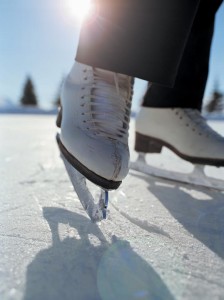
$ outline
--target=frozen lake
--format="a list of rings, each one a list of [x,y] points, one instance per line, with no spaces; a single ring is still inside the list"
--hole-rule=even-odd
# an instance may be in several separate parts
[[[55,140],[55,116],[0,115],[0,135],[1,139],[0,156],[0,183],[0,299],[5,300],[13,299],[20,300],[57,300],[66,299],[85,300],[180,299],[213,299],[224,300],[224,192],[196,187],[158,179],[131,171],[119,190],[111,195],[109,219],[98,225],[92,224],[87,217],[72,188],[59,155]],[[191,165],[178,159],[169,151],[164,150],[162,155],[148,156],[148,161],[169,169],[182,170],[191,169]],[[224,168],[207,168],[208,175],[224,179]],[[211,122],[217,131],[224,135],[224,122]],[[134,127],[132,121],[131,128],[130,148],[133,148]],[[135,159],[137,154],[132,150],[130,158]]]

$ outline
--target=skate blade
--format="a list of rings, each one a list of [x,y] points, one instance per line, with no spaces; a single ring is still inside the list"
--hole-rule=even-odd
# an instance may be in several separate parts
[[[98,200],[94,200],[94,198],[89,189],[87,185],[86,178],[73,167],[66,159],[62,153],[60,153],[60,155],[63,161],[68,174],[75,191],[84,209],[90,218],[92,222],[96,223],[101,221],[104,219],[106,219],[108,202],[108,191],[104,190],[100,187],[100,195],[98,196]]]
[[[204,171],[205,166],[201,165],[196,165],[191,173],[184,174],[184,173],[172,171],[165,170],[147,164],[145,158],[145,154],[139,154],[138,158],[135,162],[131,162],[130,165],[130,169],[149,175],[160,178],[177,182],[210,188],[222,191],[224,190],[224,180],[217,179],[210,177],[207,176]]]

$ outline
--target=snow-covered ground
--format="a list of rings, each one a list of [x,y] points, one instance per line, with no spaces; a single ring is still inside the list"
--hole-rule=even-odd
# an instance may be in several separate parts
[[[72,188],[59,155],[55,140],[55,116],[0,115],[0,135],[1,139],[0,156],[0,202],[0,299],[33,300],[51,300],[72,299],[81,300],[184,299],[224,299],[224,193],[153,178],[136,172],[131,172],[118,191],[111,195],[109,219],[96,226],[90,222],[82,208]],[[180,160],[167,150],[161,156],[155,155],[147,158],[153,164],[180,170],[191,168],[190,164]],[[211,175],[224,179],[224,169],[208,168],[207,172]],[[217,121],[211,124],[224,135],[224,123]],[[134,128],[132,122],[130,143],[131,149],[133,145]],[[131,157],[136,159],[136,153],[132,150]]]

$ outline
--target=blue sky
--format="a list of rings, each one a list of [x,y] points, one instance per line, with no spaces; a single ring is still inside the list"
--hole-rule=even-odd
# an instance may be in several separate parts
[[[76,50],[79,32],[79,23],[68,7],[69,0],[0,0],[0,97],[6,97],[17,103],[21,95],[23,86],[27,75],[31,76],[34,82],[36,92],[39,102],[42,106],[46,106],[53,102],[56,96],[58,88],[63,76],[67,73],[72,66]],[[212,53],[210,63],[210,73],[205,95],[207,99],[214,85],[214,81],[218,78],[220,89],[224,92],[224,5],[222,5],[216,17],[215,35],[213,40]],[[142,94],[145,82],[137,79],[135,93],[135,106]],[[74,0],[80,2],[81,0]]]

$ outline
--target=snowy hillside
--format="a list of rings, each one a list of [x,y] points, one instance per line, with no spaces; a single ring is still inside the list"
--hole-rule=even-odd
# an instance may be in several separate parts
[[[0,97],[0,109],[9,109],[14,107],[14,105],[12,101],[6,98],[2,97]]]

